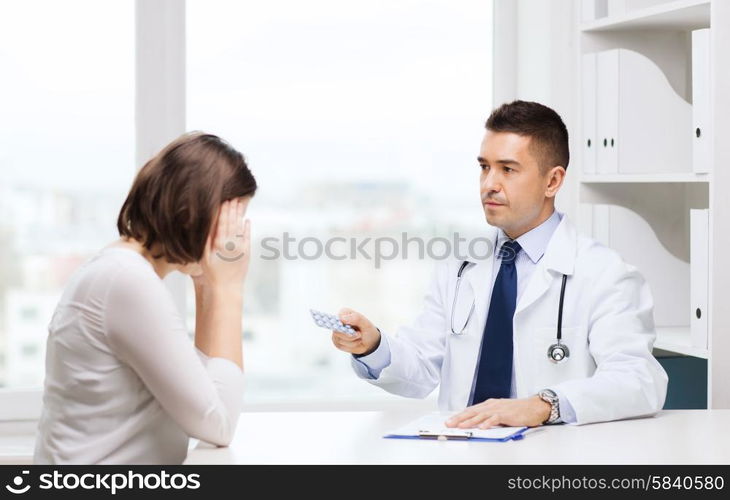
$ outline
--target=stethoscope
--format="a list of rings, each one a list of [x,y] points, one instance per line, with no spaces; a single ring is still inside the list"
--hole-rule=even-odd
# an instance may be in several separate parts
[[[560,363],[567,359],[570,354],[568,347],[562,341],[562,319],[565,288],[567,279],[567,275],[563,274],[562,279],[558,310],[557,327],[557,341],[549,346],[547,353],[548,359],[555,364]],[[468,261],[463,261],[458,271],[454,297],[452,305],[450,326],[452,335],[462,335],[466,329],[469,321],[472,316],[475,309],[475,301],[473,300],[468,314],[466,320],[460,329],[457,332],[454,327],[454,316],[459,294],[460,285],[464,270],[472,263]]]

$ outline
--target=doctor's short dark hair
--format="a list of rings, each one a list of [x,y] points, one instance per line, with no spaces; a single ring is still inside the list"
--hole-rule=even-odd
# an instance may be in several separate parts
[[[253,195],[257,188],[257,184],[242,154],[218,136],[194,131],[177,138],[146,163],[138,173],[118,215],[117,228],[120,236],[137,240],[148,250],[155,248],[154,258],[163,258],[172,264],[186,264],[199,261],[203,256],[208,236],[223,202],[231,199]]]
[[[537,159],[541,170],[545,172],[556,166],[562,166],[567,170],[570,156],[569,149],[569,137],[567,129],[562,119],[553,109],[536,102],[516,100],[510,103],[505,103],[493,111],[486,122],[486,129],[495,132],[508,132],[531,138],[530,149]]]

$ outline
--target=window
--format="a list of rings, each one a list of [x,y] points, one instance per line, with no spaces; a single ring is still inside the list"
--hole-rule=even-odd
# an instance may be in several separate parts
[[[380,328],[391,332],[417,315],[434,262],[416,258],[417,248],[409,249],[409,257],[383,261],[377,269],[373,260],[355,259],[302,258],[318,253],[314,238],[321,242],[336,236],[361,240],[389,236],[399,240],[404,232],[411,238],[451,237],[455,232],[475,235],[485,227],[478,195],[478,168],[476,162],[485,120],[491,109],[491,1],[421,1],[357,2],[276,0],[271,2],[246,2],[187,0],[187,128],[219,134],[244,153],[261,187],[250,207],[254,240],[254,255],[246,286],[244,328],[248,402],[385,398],[389,395],[356,379],[350,370],[348,356],[333,349],[327,332],[311,324],[309,308],[334,312],[347,305],[368,315]],[[282,250],[285,232],[299,243],[291,245],[298,259],[274,258],[262,245],[264,238],[274,238]],[[188,314],[194,314],[193,293],[188,291]]]
[[[0,141],[0,388],[40,387],[43,381],[47,326],[69,276],[89,257],[118,237],[115,229],[116,215],[134,176],[134,2],[122,0],[99,2],[89,0],[0,2]]]
[[[385,398],[389,395],[354,378],[346,355],[333,349],[327,331],[316,328],[309,317],[309,307],[333,312],[345,305],[361,311],[389,333],[413,318],[419,310],[434,262],[416,257],[417,245],[389,260],[310,258],[317,249],[310,237],[322,242],[334,237],[356,238],[357,242],[380,237],[432,238],[476,234],[485,227],[478,198],[478,168],[475,162],[485,119],[491,108],[491,2],[485,0],[360,2],[274,0],[257,2],[187,0],[187,128],[216,132],[244,152],[261,186],[249,213],[254,229],[254,258],[247,282],[244,327],[249,402]],[[0,268],[0,388],[40,387],[43,380],[47,325],[69,276],[94,253],[116,238],[115,217],[134,176],[134,1],[116,0],[100,3],[89,0],[0,2]],[[298,258],[266,258],[263,238],[275,238],[280,250],[287,235]],[[188,327],[194,328],[193,296],[188,290]]]

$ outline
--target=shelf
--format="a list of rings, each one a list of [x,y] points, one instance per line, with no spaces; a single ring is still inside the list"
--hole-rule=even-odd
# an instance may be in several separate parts
[[[583,174],[579,182],[586,184],[603,183],[696,183],[709,182],[709,174],[681,173],[662,173],[658,174]]]
[[[707,359],[708,355],[707,349],[698,348],[693,346],[691,342],[691,335],[689,326],[682,327],[657,327],[657,338],[653,348],[675,353]]]
[[[581,31],[585,33],[611,31],[644,30],[652,29],[691,30],[710,27],[710,0],[677,0],[645,8],[628,11],[622,15],[602,18],[582,24]]]

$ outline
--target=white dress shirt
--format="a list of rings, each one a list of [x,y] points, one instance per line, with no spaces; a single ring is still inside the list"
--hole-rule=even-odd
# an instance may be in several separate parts
[[[554,210],[550,217],[539,225],[516,239],[522,249],[517,255],[515,262],[517,274],[517,304],[522,295],[537,264],[543,256],[551,237],[561,221],[561,215]],[[377,379],[381,371],[390,364],[390,350],[384,335],[380,344],[374,352],[365,356],[355,356],[355,359],[366,367],[369,374],[373,379]],[[576,421],[575,412],[566,397],[556,390],[559,400],[561,422],[572,423]],[[489,287],[493,288],[502,261],[498,257],[493,260],[492,281]],[[503,243],[510,239],[500,228],[498,235],[495,250],[497,254]],[[513,359],[512,367],[511,398],[516,398],[515,378],[514,374],[515,364]],[[473,398],[478,371],[478,363],[472,383],[469,401]]]
[[[209,358],[195,348],[188,336],[186,327],[169,292],[148,261],[131,249],[108,247],[85,263],[71,278],[49,324],[43,404],[34,456],[35,464],[180,464],[186,458],[189,436],[220,445],[227,445],[232,438],[241,409],[243,388],[243,372],[236,363],[222,358]]]

